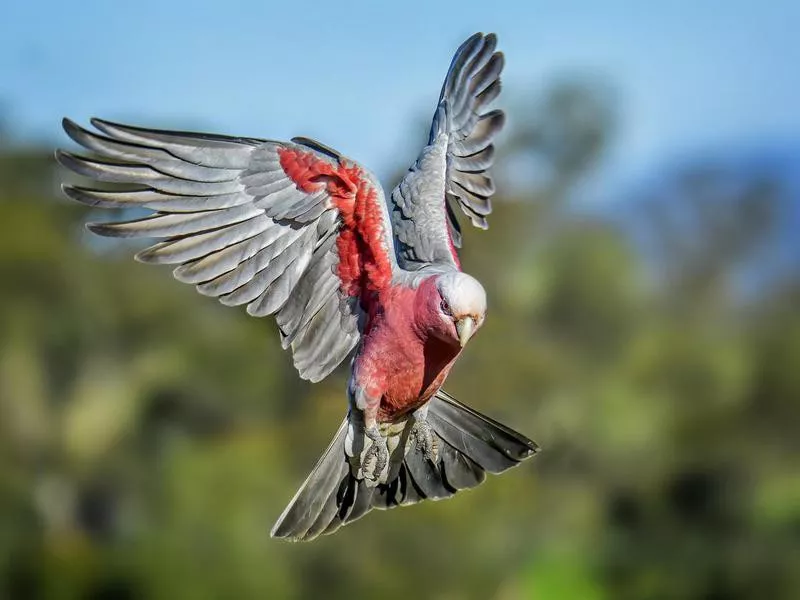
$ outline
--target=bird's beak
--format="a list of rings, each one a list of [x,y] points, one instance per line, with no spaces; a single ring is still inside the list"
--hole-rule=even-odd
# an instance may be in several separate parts
[[[471,317],[468,316],[460,319],[456,322],[456,329],[458,334],[460,346],[464,347],[473,334],[475,329],[475,320]]]

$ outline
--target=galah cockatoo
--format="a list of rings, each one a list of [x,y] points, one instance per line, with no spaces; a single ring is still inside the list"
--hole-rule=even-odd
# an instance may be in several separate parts
[[[150,209],[153,213],[137,220],[88,224],[90,230],[103,236],[162,238],[135,256],[141,262],[176,265],[174,277],[228,306],[244,305],[251,316],[275,315],[283,348],[290,348],[300,377],[317,383],[351,355],[347,415],[326,451],[275,524],[272,536],[304,541],[332,532],[370,511],[446,497],[482,483],[486,472],[501,473],[537,451],[533,441],[455,400],[440,388],[465,345],[484,324],[487,297],[481,283],[462,271],[457,252],[462,240],[454,209],[457,205],[476,227],[486,229],[494,186],[488,171],[493,162],[495,137],[504,124],[504,113],[485,109],[499,94],[503,55],[496,51],[496,36],[477,33],[464,42],[453,57],[435,112],[427,145],[387,200],[375,176],[355,161],[312,139],[297,136],[291,142],[139,128],[93,119],[96,134],[65,119],[63,125],[70,138],[102,158],[89,158],[58,150],[57,157],[63,166],[97,181],[124,185],[113,189],[64,186],[66,196],[93,207]]]

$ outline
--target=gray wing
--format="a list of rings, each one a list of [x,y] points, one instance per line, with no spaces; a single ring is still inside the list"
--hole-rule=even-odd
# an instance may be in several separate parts
[[[344,360],[360,339],[362,310],[351,281],[344,282],[339,267],[339,235],[355,220],[340,212],[355,202],[339,202],[367,189],[380,207],[384,206],[383,195],[373,176],[325,146],[304,138],[295,138],[292,144],[265,140],[135,128],[96,119],[91,122],[101,133],[91,132],[65,119],[63,128],[76,142],[101,156],[100,160],[57,151],[60,164],[97,182],[117,184],[112,190],[63,186],[68,197],[93,207],[150,209],[151,215],[136,220],[88,224],[90,230],[103,236],[156,238],[161,240],[135,256],[141,262],[177,265],[172,274],[180,281],[194,285],[201,294],[218,298],[225,305],[246,305],[248,314],[256,316],[276,315],[284,348],[292,347],[294,363],[302,378],[318,382]],[[379,225],[379,239],[371,242],[393,258],[388,214]],[[350,276],[356,269],[349,263]]]
[[[501,89],[500,76],[504,63],[503,54],[495,51],[497,40],[495,35],[477,33],[464,42],[455,54],[442,89],[438,106],[432,123],[428,145],[422,151],[415,163],[391,195],[392,221],[400,266],[412,270],[428,264],[449,264],[460,267],[456,250],[461,244],[461,234],[454,210],[456,204],[477,228],[487,229],[486,217],[491,211],[490,197],[494,192],[494,185],[489,172],[494,156],[494,138],[504,125],[504,113],[498,110],[486,111],[486,107],[496,98]]]

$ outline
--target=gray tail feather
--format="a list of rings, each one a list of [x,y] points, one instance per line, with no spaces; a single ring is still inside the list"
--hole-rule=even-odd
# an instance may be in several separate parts
[[[297,541],[309,541],[321,535],[332,533],[342,526],[358,519],[374,508],[383,509],[420,502],[426,499],[436,500],[451,497],[459,491],[475,487],[484,481],[487,472],[497,474],[515,466],[538,451],[538,446],[526,437],[464,405],[440,390],[429,404],[427,418],[437,437],[440,459],[436,465],[425,458],[412,441],[396,475],[387,483],[372,487],[354,476],[345,453],[345,439],[347,431],[347,419],[342,423],[329,446],[272,529],[271,536]]]

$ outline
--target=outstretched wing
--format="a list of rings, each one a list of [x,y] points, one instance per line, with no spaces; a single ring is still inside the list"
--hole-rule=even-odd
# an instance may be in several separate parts
[[[415,163],[391,195],[393,227],[397,242],[398,258],[401,267],[412,270],[433,263],[460,266],[456,250],[461,244],[461,235],[453,206],[457,204],[474,225],[483,229],[487,228],[486,216],[491,212],[490,198],[494,191],[494,184],[488,172],[493,163],[494,153],[493,140],[504,124],[504,112],[497,110],[486,112],[485,108],[496,98],[501,89],[500,76],[504,63],[503,54],[495,51],[497,40],[494,34],[485,35],[477,33],[464,42],[455,54],[442,89],[438,106],[433,119],[428,145],[424,148]]]
[[[100,160],[58,151],[56,156],[63,166],[97,181],[123,185],[112,190],[64,186],[65,194],[81,203],[104,208],[145,208],[154,213],[132,221],[88,224],[92,231],[103,236],[159,238],[159,242],[136,255],[141,262],[178,265],[173,272],[177,280],[194,285],[201,294],[218,298],[225,305],[246,305],[249,314],[256,316],[276,315],[284,348],[292,347],[294,363],[302,377],[315,382],[325,377],[348,355],[360,338],[365,298],[389,284],[396,266],[389,222],[382,190],[370,173],[329,148],[303,137],[288,143],[256,139],[143,129],[92,119],[92,123],[102,134],[88,131],[65,119],[64,129],[76,142],[100,155]]]

